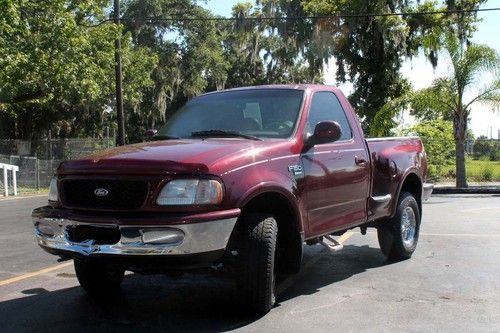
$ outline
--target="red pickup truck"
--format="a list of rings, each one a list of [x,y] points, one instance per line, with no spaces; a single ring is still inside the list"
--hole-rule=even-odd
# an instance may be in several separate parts
[[[277,275],[296,273],[300,270],[304,244],[314,244],[358,226],[364,234],[368,227],[376,228],[382,252],[392,260],[408,259],[416,249],[422,213],[422,202],[432,193],[432,184],[426,184],[427,159],[421,140],[415,137],[375,139],[365,139],[359,122],[345,96],[337,88],[320,85],[277,85],[234,89],[206,94],[193,99],[175,113],[149,142],[109,149],[81,159],[61,163],[51,184],[48,205],[34,210],[32,214],[38,244],[49,253],[74,260],[75,271],[82,287],[91,295],[100,296],[118,291],[126,270],[141,273],[177,274],[191,269],[208,268],[234,274],[243,301],[253,312],[266,313],[275,303],[275,288]]]

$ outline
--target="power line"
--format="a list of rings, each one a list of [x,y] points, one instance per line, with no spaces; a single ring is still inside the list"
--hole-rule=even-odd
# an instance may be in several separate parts
[[[328,15],[298,16],[288,17],[266,17],[262,16],[250,17],[186,17],[170,17],[166,18],[162,17],[156,18],[147,18],[144,20],[159,21],[239,21],[243,20],[260,21],[274,20],[279,21],[288,21],[310,19],[358,18],[369,17],[378,17],[401,16],[417,16],[424,15],[447,14],[472,13],[494,11],[500,11],[500,7],[495,8],[470,9],[452,10],[427,11],[419,12],[408,12],[386,13],[353,14],[341,14],[343,13]]]
[[[419,16],[443,14],[450,15],[450,14],[471,13],[487,12],[496,11],[500,11],[500,7],[494,8],[465,9],[455,10],[442,10],[432,11],[410,12],[382,13],[354,14],[345,14],[341,13],[328,15],[317,15],[282,17],[278,16],[272,17],[261,16],[245,17],[163,17],[133,18],[121,17],[121,22],[143,22],[147,23],[162,22],[170,22],[175,21],[179,22],[202,21],[283,21],[314,20],[327,19],[350,18],[386,17],[397,16]],[[93,25],[86,25],[89,27],[96,26],[115,20],[111,18],[109,19],[103,20]]]

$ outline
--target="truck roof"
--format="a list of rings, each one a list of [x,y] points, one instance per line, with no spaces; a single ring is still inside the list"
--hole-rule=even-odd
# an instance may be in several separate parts
[[[245,90],[258,89],[283,89],[306,90],[311,90],[313,91],[328,88],[331,90],[335,90],[339,89],[336,86],[319,84],[273,84],[271,85],[262,85],[242,87],[227,89],[222,90],[218,91],[214,91],[203,94],[206,95],[224,92],[233,91]]]

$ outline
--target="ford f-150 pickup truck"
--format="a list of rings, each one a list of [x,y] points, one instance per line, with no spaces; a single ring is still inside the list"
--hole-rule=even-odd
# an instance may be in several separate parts
[[[51,184],[48,205],[34,210],[32,214],[37,241],[44,250],[66,259],[73,259],[77,277],[82,287],[92,296],[108,295],[119,290],[125,270],[146,274],[168,274],[203,268],[221,270],[235,277],[241,298],[250,310],[261,313],[269,311],[275,302],[275,288],[277,276],[299,272],[304,245],[319,243],[359,226],[364,234],[368,227],[376,228],[382,252],[391,260],[400,260],[410,258],[417,245],[422,214],[422,202],[432,193],[432,185],[426,183],[426,155],[421,141],[418,137],[365,139],[358,118],[340,89],[321,85],[276,85],[241,88],[210,93],[194,98],[174,114],[150,141],[106,150],[80,159],[61,163]]]

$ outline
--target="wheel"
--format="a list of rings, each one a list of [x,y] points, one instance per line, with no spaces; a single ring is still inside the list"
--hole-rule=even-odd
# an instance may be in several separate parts
[[[405,192],[400,195],[397,208],[394,217],[385,222],[377,229],[378,240],[383,253],[389,260],[402,260],[409,259],[415,250],[418,242],[420,225],[420,213],[417,201],[411,193]]]
[[[105,264],[79,260],[74,259],[74,266],[76,275],[81,286],[86,292],[92,296],[98,297],[116,294],[119,292],[121,283],[123,281],[125,270],[109,266]]]
[[[240,269],[238,279],[238,285],[241,298],[246,308],[254,314],[265,314],[272,308],[275,302],[276,271],[275,266],[275,259],[278,228],[277,223],[273,216],[266,214],[251,214],[243,218],[242,223],[242,232],[240,244],[241,257],[240,262]]]

